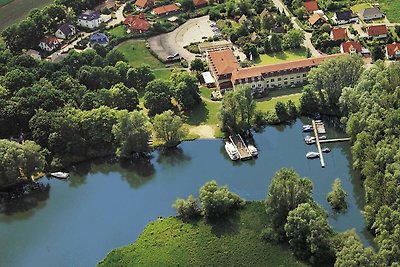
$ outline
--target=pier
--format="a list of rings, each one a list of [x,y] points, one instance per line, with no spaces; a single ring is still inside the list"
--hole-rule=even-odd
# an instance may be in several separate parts
[[[318,142],[322,143],[325,143],[338,142],[350,141],[350,138],[338,138],[336,139],[331,139],[321,140]]]
[[[315,138],[318,151],[321,164],[321,167],[324,168],[325,166],[325,164],[322,151],[321,149],[319,137],[320,129],[324,132],[320,134],[324,134],[326,133],[325,128],[323,124],[324,123],[319,122],[318,124],[314,121],[316,120],[312,120],[312,122]],[[319,128],[317,128],[318,126]]]
[[[237,134],[229,136],[229,138],[232,143],[237,150],[239,154],[241,160],[244,160],[251,159],[251,154],[242,138],[239,134]]]

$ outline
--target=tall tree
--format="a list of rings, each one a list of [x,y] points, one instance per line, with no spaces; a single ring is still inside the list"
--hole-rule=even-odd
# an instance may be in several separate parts
[[[328,193],[327,198],[328,203],[330,204],[332,208],[339,211],[344,210],[347,208],[346,198],[347,194],[343,189],[341,185],[341,182],[339,178],[336,178],[332,186],[332,191]]]
[[[173,147],[177,146],[180,142],[187,134],[187,130],[183,126],[182,119],[178,116],[174,115],[172,111],[170,110],[161,113],[163,114],[158,114],[154,117],[153,126],[156,140],[157,138],[161,143],[161,144],[167,147]]]
[[[171,97],[172,99],[172,91],[169,82],[162,80],[158,80],[151,81],[146,87],[146,91],[144,95],[144,105],[149,111],[149,116],[153,116],[161,113],[172,108]]]
[[[305,39],[305,35],[303,31],[301,30],[295,29],[291,29],[284,35],[283,39],[283,43],[284,47],[291,49],[299,48],[303,43]]]
[[[149,82],[154,81],[155,77],[149,65],[143,64],[142,64],[136,68],[132,68],[128,70],[127,75],[126,82],[128,86],[133,87],[139,91],[141,91],[146,88]]]
[[[199,91],[197,79],[193,76],[186,72],[173,72],[169,80],[171,84],[174,89],[174,97],[178,102],[183,110],[189,110],[201,102],[200,93]]]

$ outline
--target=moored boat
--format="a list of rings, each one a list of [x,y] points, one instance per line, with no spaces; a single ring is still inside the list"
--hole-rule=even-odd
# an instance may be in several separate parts
[[[319,153],[317,152],[308,152],[306,155],[306,157],[310,159],[319,157]]]
[[[51,173],[50,174],[50,175],[56,178],[62,179],[66,179],[69,175],[69,173],[61,172],[53,172]]]
[[[304,139],[306,144],[314,144],[316,141],[315,137],[307,136],[306,135],[305,139]]]
[[[313,129],[312,125],[303,125],[302,130],[303,128],[303,132],[309,132],[313,131]]]
[[[253,157],[257,157],[258,156],[258,152],[257,148],[253,145],[250,144],[246,147],[248,147],[248,149]]]
[[[321,150],[323,153],[327,153],[331,152],[331,149],[327,147],[326,147]]]
[[[225,149],[227,153],[230,158],[230,159],[234,161],[239,159],[240,158],[239,154],[237,150],[232,143],[228,142],[226,142],[225,145]]]

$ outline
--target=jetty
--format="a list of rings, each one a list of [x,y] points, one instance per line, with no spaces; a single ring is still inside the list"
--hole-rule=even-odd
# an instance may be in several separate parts
[[[247,160],[252,158],[251,154],[245,143],[242,138],[239,134],[237,134],[229,136],[229,138],[232,143],[237,150],[239,154],[241,160]]]
[[[325,166],[325,164],[322,151],[321,148],[319,137],[319,134],[325,134],[326,133],[324,124],[322,122],[318,122],[318,123],[314,120],[312,120],[313,130],[314,128],[315,139],[318,151],[321,164],[321,167],[324,168]],[[320,132],[321,129],[321,133]]]
[[[335,139],[330,139],[320,140],[319,142],[321,143],[325,143],[338,142],[350,141],[350,138],[337,138]]]

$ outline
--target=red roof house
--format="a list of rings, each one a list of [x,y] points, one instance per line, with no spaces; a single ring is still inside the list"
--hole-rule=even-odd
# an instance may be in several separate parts
[[[313,0],[315,1],[309,1],[303,2],[303,5],[306,10],[308,13],[312,13],[314,11],[319,10],[318,4],[317,1]]]
[[[208,4],[208,0],[192,0],[194,5],[196,8],[201,7],[207,6]]]
[[[361,53],[362,51],[362,47],[360,42],[350,41],[342,43],[340,47],[341,53],[351,53],[349,54],[357,53]]]
[[[152,13],[155,15],[161,16],[165,16],[169,14],[175,13],[179,11],[179,7],[174,3],[172,4],[166,5],[158,7],[153,9]]]
[[[137,0],[134,5],[139,9],[144,9],[148,7],[153,7],[154,3],[154,1],[152,0]]]
[[[369,26],[367,30],[367,33],[369,37],[384,38],[386,38],[388,33],[388,31],[386,25],[371,25],[373,26]]]
[[[147,31],[148,31],[151,25],[150,24],[146,19],[144,13],[140,13],[139,15],[131,15],[127,17],[126,18],[123,23],[132,31],[140,32]]]
[[[337,40],[346,40],[348,38],[347,29],[345,28],[334,28],[336,29],[332,29],[331,32],[330,36],[332,40],[336,41]]]
[[[387,44],[385,49],[386,51],[386,57],[389,59],[400,59],[400,43],[393,43],[391,44]]]
[[[60,44],[60,41],[54,36],[46,36],[40,40],[39,47],[44,50],[50,52],[57,48]]]

